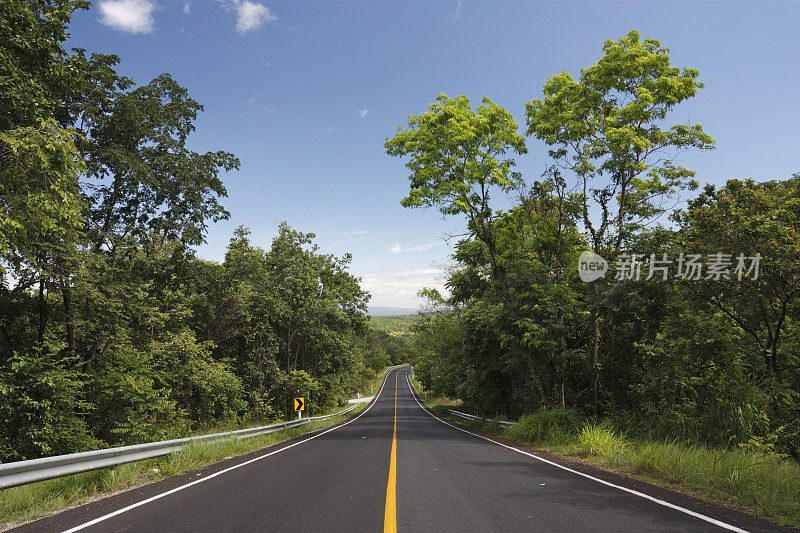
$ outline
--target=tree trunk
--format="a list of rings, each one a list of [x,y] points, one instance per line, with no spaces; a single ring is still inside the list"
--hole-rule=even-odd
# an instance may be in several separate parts
[[[259,395],[259,399],[263,398],[264,387],[263,386],[263,379],[264,377],[263,372],[264,352],[263,348],[259,347],[258,371],[259,375],[258,377]]]
[[[765,367],[768,375],[772,373],[772,369],[769,352],[768,353],[768,348],[764,348],[763,350],[762,348],[762,354],[764,359]]]
[[[771,351],[772,351],[771,358],[772,372],[777,376],[779,372],[777,361],[777,337],[773,344]]]
[[[64,307],[66,331],[67,343],[67,348],[69,357],[73,357],[75,352],[74,339],[74,326],[72,312],[71,290],[68,281],[62,281],[61,286]]]
[[[286,348],[287,374],[291,372],[291,336],[292,338],[291,329],[292,317],[290,313],[288,321],[287,330],[287,344]],[[291,306],[289,311],[291,312]]]
[[[39,346],[43,344],[43,339],[47,324],[48,316],[48,306],[45,291],[46,285],[44,276],[41,276],[39,284],[39,314],[38,335],[37,337]]]
[[[599,339],[600,335],[599,326],[599,313],[593,313],[593,334],[592,357],[591,363],[592,385],[592,406],[593,414],[596,418],[599,414],[598,409],[598,370],[597,366],[598,362],[599,346]]]

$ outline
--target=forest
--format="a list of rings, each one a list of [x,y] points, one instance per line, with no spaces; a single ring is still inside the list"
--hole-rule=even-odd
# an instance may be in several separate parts
[[[509,112],[486,96],[476,108],[467,97],[440,95],[423,114],[412,115],[385,144],[386,154],[405,160],[411,189],[401,203],[408,208],[431,208],[464,221],[447,278],[447,295],[433,288],[421,291],[434,311],[416,325],[415,374],[428,391],[462,400],[466,412],[512,418],[549,410],[563,410],[609,422],[628,434],[800,458],[800,175],[775,177],[732,176],[725,184],[701,186],[702,176],[681,164],[686,151],[712,150],[716,141],[698,124],[673,123],[672,111],[704,88],[696,68],[672,66],[667,46],[633,32],[604,44],[597,62],[580,70],[578,77],[564,71],[545,80],[541,96],[526,103],[523,131]],[[526,177],[516,170],[517,158],[528,153],[527,142],[545,146],[547,155],[542,176]],[[585,282],[581,275],[586,252],[599,269]],[[508,197],[511,207],[497,208]]]
[[[350,255],[338,257],[320,252],[312,234],[300,232],[283,222],[268,247],[258,247],[246,227],[235,230],[222,263],[197,258],[196,248],[203,243],[209,224],[230,217],[223,205],[226,191],[222,178],[240,167],[237,157],[223,150],[197,153],[188,144],[202,106],[168,73],[139,86],[118,71],[119,56],[64,49],[70,17],[90,4],[81,0],[24,0],[0,4],[0,254],[0,463],[183,436],[217,426],[246,425],[286,418],[294,396],[305,396],[312,411],[334,405],[360,388],[401,353],[381,348],[388,337],[369,330],[366,306],[369,296],[349,271]]]

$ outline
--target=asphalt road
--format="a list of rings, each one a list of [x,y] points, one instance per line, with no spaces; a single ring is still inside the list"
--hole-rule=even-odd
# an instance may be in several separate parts
[[[131,532],[220,531],[437,531],[613,531],[617,532],[678,531],[771,530],[769,523],[737,515],[689,498],[674,497],[669,501],[655,488],[648,493],[659,502],[628,492],[606,477],[605,483],[541,460],[439,421],[421,407],[409,387],[406,368],[390,372],[375,400],[360,415],[343,424],[195,472],[132,490],[22,526],[19,531],[127,531]]]

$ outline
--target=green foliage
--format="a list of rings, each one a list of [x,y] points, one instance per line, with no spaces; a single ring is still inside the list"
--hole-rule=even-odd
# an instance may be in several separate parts
[[[797,368],[800,361],[797,354],[781,350],[781,344],[786,336],[798,335],[789,327],[796,315],[797,297],[800,292],[800,234],[797,229],[800,218],[800,174],[781,182],[730,181],[718,191],[710,186],[690,204],[689,209],[675,216],[682,226],[682,241],[688,250],[708,256],[724,251],[731,266],[733,280],[724,278],[706,280],[697,288],[691,287],[698,296],[710,302],[731,320],[731,326],[738,328],[750,342],[755,355],[764,360],[766,373],[780,373],[784,367]],[[762,258],[758,272],[746,270],[753,267],[751,259],[738,259],[753,257],[757,254]]]
[[[438,395],[447,395],[451,397],[457,397],[457,388],[462,381],[463,376],[460,358],[462,343],[462,326],[457,319],[456,313],[450,314],[434,314],[425,316],[415,327],[415,352],[414,369],[416,377],[426,390]]]
[[[387,343],[395,339],[383,332],[371,329],[366,334],[357,336],[353,341],[355,351],[361,354],[365,367],[370,370],[373,374],[378,372],[384,368],[393,364],[393,359],[387,349]]]
[[[61,46],[67,38],[66,26],[74,10],[89,8],[89,2],[60,0],[51,2],[18,0],[4,3],[0,7],[0,142],[0,264],[0,274],[6,274],[8,264],[17,269],[28,263],[38,261],[55,242],[74,239],[83,222],[83,202],[80,195],[78,180],[85,170],[85,162],[77,150],[75,130],[59,121],[60,96],[73,78],[69,58]]]
[[[92,411],[92,427],[98,436],[107,442],[120,445],[176,438],[186,433],[190,426],[184,411],[178,409],[176,401],[171,397],[168,389],[159,387],[155,361],[152,353],[124,345],[110,348],[103,359],[97,362],[91,374],[92,384],[88,398],[94,407]]]
[[[240,378],[234,374],[229,365],[213,358],[213,344],[209,342],[199,343],[191,331],[185,330],[175,336],[163,341],[153,341],[148,349],[157,365],[156,371],[164,388],[170,391],[178,409],[188,414],[190,420],[200,424],[204,424],[236,417],[246,407],[243,399],[244,388]]]
[[[469,233],[478,240],[469,243],[475,252],[488,254],[491,270],[502,286],[504,282],[503,270],[497,259],[494,214],[490,201],[495,188],[507,193],[521,184],[521,174],[512,170],[515,164],[509,153],[523,154],[527,152],[523,137],[517,133],[517,123],[509,112],[486,97],[482,98],[482,103],[474,112],[466,95],[452,99],[441,93],[425,114],[409,116],[408,127],[400,127],[394,138],[386,140],[384,146],[388,155],[411,158],[406,166],[410,171],[410,193],[401,203],[405,207],[437,207],[443,215],[466,214]]]
[[[418,319],[418,315],[401,315],[397,316],[370,316],[370,327],[376,330],[381,331],[394,336],[401,336],[410,332]]]
[[[229,216],[217,199],[227,195],[218,173],[239,169],[239,161],[232,154],[222,151],[199,154],[187,148],[186,141],[203,106],[188,96],[188,91],[167,74],[162,74],[145,86],[113,94],[101,109],[81,121],[86,140],[83,147],[90,176],[99,182],[87,194],[92,225],[101,231],[92,233],[93,241],[103,242],[113,236],[132,236],[148,239],[152,234],[194,245],[203,243],[207,220],[218,221]]]
[[[501,159],[509,150],[521,154],[526,152],[524,138],[516,133],[517,125],[511,114],[485,97],[474,112],[466,95],[453,99],[441,93],[426,113],[409,117],[408,126],[399,128],[394,138],[385,142],[386,152],[392,156],[411,156],[406,168],[410,170],[411,192],[401,203],[406,207],[426,207],[437,206],[443,214],[469,213],[473,217],[475,209],[486,209],[488,197],[487,187],[496,186],[508,191],[519,181],[520,175],[512,170],[514,162],[511,158]]]
[[[208,263],[198,264],[196,292],[191,298],[198,331],[202,337],[214,343],[217,358],[233,362],[247,389],[250,403],[259,420],[275,412],[288,412],[293,391],[288,380],[294,371],[304,371],[320,383],[305,391],[314,394],[312,403],[318,406],[328,405],[360,383],[359,375],[365,358],[373,354],[359,352],[354,340],[366,333],[366,303],[368,296],[346,270],[351,258],[347,255],[341,258],[318,253],[312,234],[299,233],[283,223],[268,252],[251,244],[248,229],[239,228],[231,240],[224,264],[218,266]]]
[[[295,370],[290,372],[287,378],[287,386],[289,394],[293,397],[303,396],[304,397],[309,397],[320,391],[320,383],[303,370]]]
[[[5,263],[17,266],[35,259],[45,246],[54,239],[72,239],[82,225],[84,204],[78,189],[78,180],[85,168],[85,164],[78,154],[72,130],[58,127],[53,119],[39,121],[35,126],[18,127],[7,131],[0,131],[0,206],[0,256]],[[0,273],[5,271],[0,263]]]
[[[85,419],[89,405],[81,399],[80,392],[84,377],[64,363],[38,353],[11,355],[0,367],[0,456],[7,460],[16,460],[32,457],[68,453],[77,449],[87,450],[94,448],[101,442],[90,435]]]
[[[19,126],[29,126],[49,117],[59,105],[58,95],[72,79],[69,60],[62,46],[68,36],[66,27],[75,10],[88,9],[90,2],[83,0],[11,0],[0,4],[0,63],[3,67],[0,76],[0,131],[4,132]]]

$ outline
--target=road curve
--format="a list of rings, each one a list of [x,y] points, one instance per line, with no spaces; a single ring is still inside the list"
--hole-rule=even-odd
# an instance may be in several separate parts
[[[710,508],[695,500],[693,505],[658,502],[565,469],[439,421],[420,405],[407,382],[408,367],[389,372],[379,393],[366,410],[342,425],[283,443],[182,476],[147,485],[22,526],[18,531],[125,531],[134,532],[191,531],[369,531],[617,531],[621,532],[668,531],[782,530],[756,519],[711,516]]]

